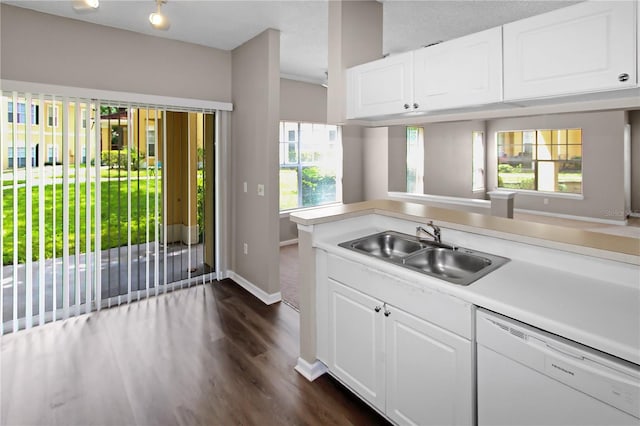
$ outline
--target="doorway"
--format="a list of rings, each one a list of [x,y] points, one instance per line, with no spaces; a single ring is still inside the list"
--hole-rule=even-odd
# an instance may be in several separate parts
[[[0,293],[0,334],[102,308],[132,301],[204,282],[213,277],[215,261],[215,196],[214,111],[173,111],[167,108],[116,103],[100,103],[90,100],[4,91],[0,107],[2,111],[24,107],[26,114],[22,119],[8,114],[0,114],[0,226],[3,230],[0,240],[2,289]],[[17,161],[17,153],[33,152],[45,161]],[[48,121],[40,115],[49,113]]]

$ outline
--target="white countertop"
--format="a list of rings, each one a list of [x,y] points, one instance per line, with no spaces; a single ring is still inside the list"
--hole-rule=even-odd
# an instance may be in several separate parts
[[[291,213],[291,220],[303,226],[309,226],[372,214],[382,215],[417,222],[426,223],[429,219],[449,228],[523,242],[541,247],[545,247],[638,265],[640,265],[640,239],[599,233],[584,230],[516,220],[455,210],[431,207],[420,204],[390,200],[374,200],[358,203],[334,206]]]
[[[640,365],[640,285],[614,283],[581,274],[545,267],[537,264],[515,259],[468,286],[460,286],[407,269],[372,257],[339,247],[338,243],[380,231],[379,229],[367,228],[348,232],[337,236],[326,237],[314,242],[315,246],[334,254],[366,265],[413,283],[426,286],[433,290],[451,295],[473,304],[496,312],[555,334]],[[638,276],[640,282],[640,270]]]
[[[474,304],[496,312],[632,362],[640,365],[640,292],[638,288],[610,283],[555,269],[547,268],[517,260],[513,260],[465,288],[460,297]]]

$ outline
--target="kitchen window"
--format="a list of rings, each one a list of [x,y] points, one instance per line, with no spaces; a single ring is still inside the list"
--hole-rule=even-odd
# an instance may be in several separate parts
[[[576,194],[582,194],[582,129],[544,129],[540,130],[506,131],[497,133],[497,152],[498,188]]]
[[[413,193],[424,194],[424,188],[424,130],[422,127],[406,127],[406,146],[407,150],[406,163],[406,192]]]
[[[317,206],[342,201],[341,181],[342,173],[342,151],[340,127],[333,125],[299,122],[292,122],[285,121],[280,122],[279,141],[280,176],[280,211]]]

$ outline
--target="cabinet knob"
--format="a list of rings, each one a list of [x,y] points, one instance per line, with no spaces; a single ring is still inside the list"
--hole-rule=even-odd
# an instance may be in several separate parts
[[[410,107],[411,106],[407,103],[404,104],[404,109],[409,109]]]
[[[620,82],[624,82],[628,81],[629,77],[629,74],[627,73],[621,73],[620,75],[619,73],[618,79]]]
[[[381,311],[381,307],[379,306],[377,306],[374,308],[375,312],[379,312]]]
[[[384,315],[386,316],[384,317],[389,317],[391,313],[389,310],[385,310]]]
[[[418,103],[414,103],[413,106],[414,109],[418,109],[419,108],[419,104]]]

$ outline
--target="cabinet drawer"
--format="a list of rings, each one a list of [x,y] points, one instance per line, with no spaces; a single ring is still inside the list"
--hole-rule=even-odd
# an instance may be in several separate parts
[[[435,291],[420,283],[419,280],[430,279],[435,280],[435,278],[425,277],[418,273],[413,273],[416,277],[415,281],[410,282],[406,280],[399,279],[383,271],[371,268],[359,263],[344,259],[330,254],[327,258],[327,269],[329,277],[341,283],[382,301],[400,308],[417,317],[430,322],[465,338],[470,339],[472,335],[472,308],[471,304],[455,297]],[[443,281],[442,285],[452,285]]]

